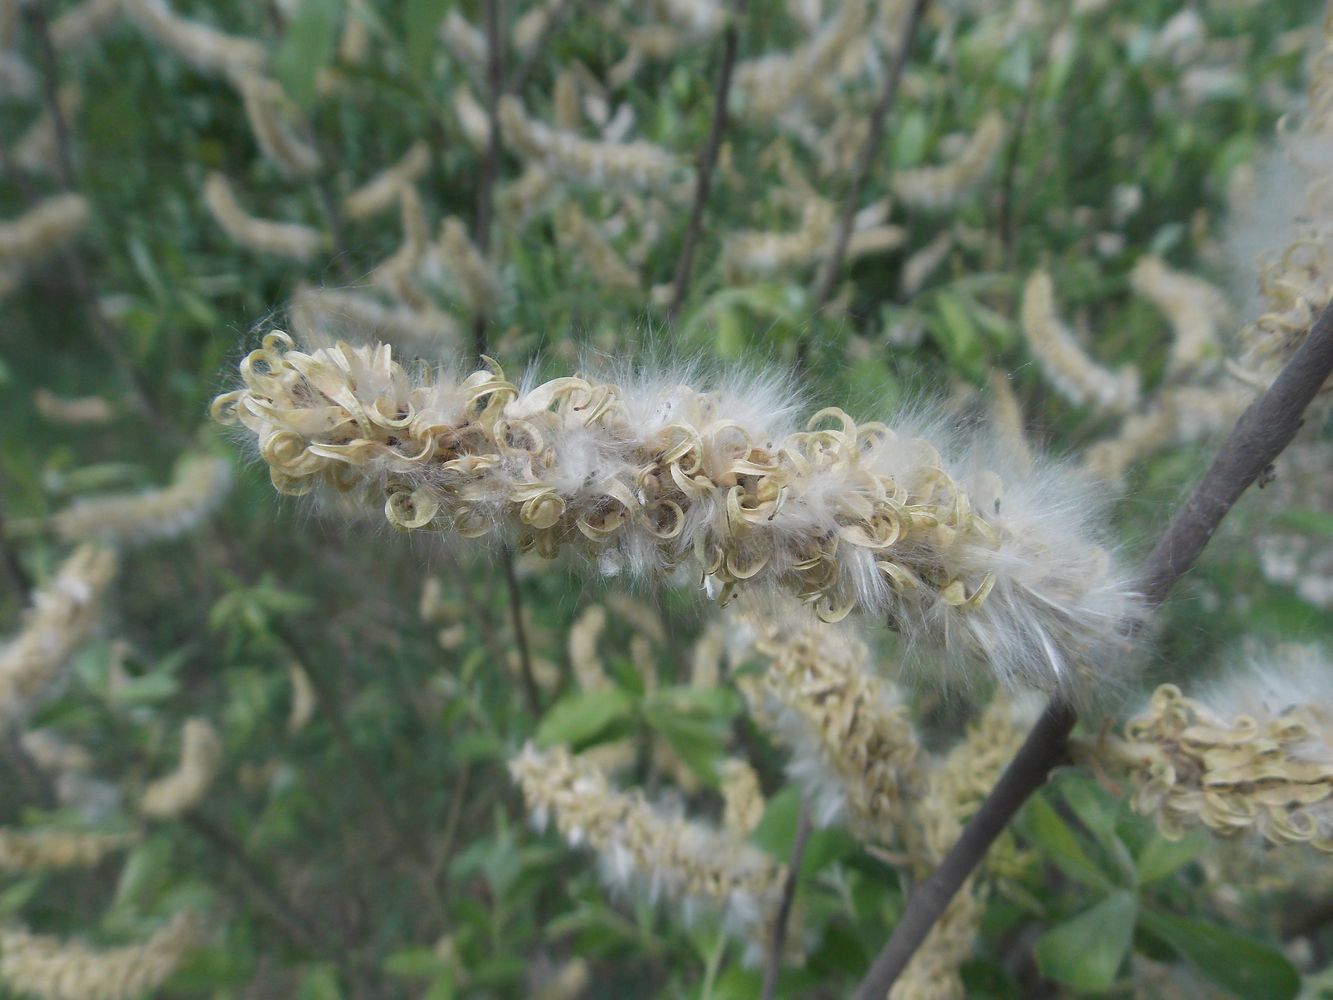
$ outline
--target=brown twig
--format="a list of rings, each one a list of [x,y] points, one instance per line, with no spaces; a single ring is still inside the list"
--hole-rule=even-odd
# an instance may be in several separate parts
[[[779,907],[772,929],[769,951],[765,965],[761,994],[762,1000],[773,1000],[776,993],[796,889],[805,851],[812,828],[812,823],[809,808],[803,806],[800,812]]]
[[[136,409],[158,430],[177,440],[181,436],[164,418],[152,400],[145,384],[128,360],[118,332],[103,311],[90,273],[81,255],[67,248],[62,255],[77,300],[83,308],[97,338],[129,389]],[[24,15],[36,39],[39,52],[44,109],[50,119],[55,139],[57,177],[64,191],[76,191],[76,181],[68,126],[58,100],[58,68],[56,51],[50,35],[48,19],[44,2],[37,2],[24,6]]]
[[[541,716],[541,698],[535,677],[527,634],[522,614],[523,606],[512,551],[506,546],[501,554],[509,599],[512,625],[519,654],[525,697],[530,712],[535,716]]]
[[[1332,304],[1321,312],[1305,341],[1267,391],[1246,409],[1220,448],[1208,471],[1174,518],[1146,560],[1138,589],[1149,609],[1158,606],[1194,563],[1234,503],[1270,466],[1299,430],[1306,408],[1333,372],[1333,308]],[[1048,705],[1017,754],[940,865],[910,896],[903,916],[856,993],[858,1000],[878,1000],[886,995],[951,900],[1022,805],[1046,781],[1051,770],[1066,759],[1069,737],[1078,715],[1070,703],[1056,697]]]
[[[895,100],[922,16],[929,0],[913,0],[894,59],[887,72],[882,92],[871,116],[869,133],[860,154],[851,185],[845,198],[832,250],[816,289],[813,306],[818,312],[832,298],[850,242],[855,220],[867,181],[878,159],[885,133],[888,114]]]
[[[25,606],[29,603],[33,588],[32,581],[6,536],[4,515],[0,515],[0,560],[15,592],[20,606]]]
[[[674,277],[672,296],[666,313],[668,324],[674,322],[688,292],[695,248],[700,234],[721,144],[727,125],[729,96],[739,44],[739,23],[745,16],[747,0],[734,0],[732,14],[723,35],[721,61],[715,94],[712,120],[706,143],[697,160],[695,194]]]

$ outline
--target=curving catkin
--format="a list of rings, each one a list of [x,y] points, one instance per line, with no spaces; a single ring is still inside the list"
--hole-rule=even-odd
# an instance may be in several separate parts
[[[574,184],[628,190],[660,190],[673,186],[687,176],[688,169],[675,154],[661,147],[645,141],[617,143],[588,140],[573,133],[555,129],[527,117],[519,100],[508,94],[499,102],[499,120],[505,143],[525,158],[537,161],[550,172]]]
[[[22,710],[28,702],[58,675],[74,651],[87,641],[97,621],[102,596],[115,575],[116,561],[114,554],[105,548],[89,544],[80,546],[66,559],[53,579],[36,592],[19,633],[0,646],[0,714],[11,716]]]
[[[1021,310],[1021,322],[1029,347],[1052,386],[1071,403],[1113,413],[1124,412],[1137,404],[1140,390],[1139,372],[1132,366],[1126,366],[1114,373],[1102,367],[1089,357],[1056,313],[1053,285],[1050,275],[1043,271],[1036,271],[1029,278],[1024,289]]]
[[[988,113],[967,140],[961,152],[947,164],[898,171],[891,176],[891,188],[905,204],[934,209],[947,207],[954,204],[972,191],[984,180],[994,163],[1004,137],[1004,122],[997,111]]]
[[[519,387],[494,366],[461,378],[446,371],[404,369],[385,345],[299,351],[286,334],[274,332],[240,365],[243,387],[214,400],[214,418],[249,430],[279,492],[300,495],[323,485],[380,504],[393,527],[514,540],[520,549],[551,557],[568,547],[596,559],[604,572],[658,573],[691,561],[710,596],[725,604],[739,591],[754,588],[794,592],[832,622],[856,610],[891,618],[910,640],[968,644],[982,652],[999,677],[1047,688],[1071,688],[1113,672],[1136,602],[1100,543],[1096,506],[1084,482],[1053,467],[1037,467],[1006,483],[987,466],[1001,456],[992,447],[952,448],[941,429],[908,415],[897,430],[882,423],[858,423],[838,408],[820,409],[801,431],[792,422],[792,391],[783,381],[735,381],[709,389],[691,387],[688,372],[640,373],[618,382],[572,377]]]
[[[73,239],[89,222],[89,202],[80,194],[62,194],[47,198],[16,218],[0,221],[0,266],[28,263],[45,257]]]
[[[529,744],[509,764],[510,773],[521,788],[533,820],[540,829],[552,820],[559,833],[573,846],[585,846],[599,854],[604,882],[622,892],[641,892],[654,902],[661,899],[682,907],[687,920],[700,912],[718,912],[729,934],[759,944],[779,902],[786,868],[739,836],[656,809],[637,791],[621,792],[612,788],[605,774],[561,747],[544,752]]]
[[[195,914],[189,911],[178,914],[171,922],[140,944],[100,950],[78,942],[16,929],[0,932],[0,979],[13,991],[47,1000],[133,1000],[161,986],[188,952],[200,944],[204,936],[203,921]]]
[[[277,82],[252,73],[237,75],[234,82],[242,97],[246,117],[257,144],[265,157],[277,166],[280,172],[288,178],[309,177],[321,167],[321,158],[316,148],[310,143],[298,136],[287,119],[292,113],[292,103]]]
[[[140,801],[140,811],[146,816],[159,819],[175,818],[201,802],[221,762],[222,750],[220,739],[211,725],[203,719],[193,718],[186,721],[182,729],[180,759],[176,769],[151,783],[145,788]]]
[[[377,174],[346,197],[343,203],[344,212],[348,219],[359,220],[369,218],[393,207],[398,202],[402,188],[415,183],[430,167],[430,148],[421,140],[412,145],[400,160]]]
[[[131,543],[171,539],[191,531],[215,511],[229,491],[232,480],[230,466],[225,460],[205,453],[188,453],[178,461],[171,485],[138,493],[97,496],[81,499],[50,517],[49,524],[58,536],[67,541],[101,540],[110,542]]]
[[[303,262],[308,261],[324,244],[324,236],[320,231],[302,224],[260,219],[249,214],[238,202],[230,182],[224,175],[212,171],[206,178],[203,192],[205,204],[220,228],[234,241],[245,248]]]
[[[44,830],[19,830],[0,827],[0,869],[22,872],[34,872],[93,867],[109,854],[135,843],[138,835],[128,832],[116,833],[54,829]]]
[[[1145,256],[1137,263],[1130,276],[1131,286],[1137,293],[1150,301],[1164,313],[1172,326],[1173,337],[1168,360],[1168,372],[1173,374],[1190,370],[1220,352],[1218,325],[1228,320],[1230,309],[1225,298],[1217,288],[1198,278],[1170,269],[1159,257]]]
[[[191,64],[200,72],[224,75],[241,75],[258,71],[266,59],[263,46],[255,40],[227,34],[200,22],[187,19],[177,15],[164,0],[120,0],[121,8],[142,30],[164,47]]]

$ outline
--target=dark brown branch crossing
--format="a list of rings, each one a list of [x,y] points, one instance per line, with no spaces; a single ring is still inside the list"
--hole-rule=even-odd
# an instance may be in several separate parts
[[[700,234],[723,137],[727,126],[729,97],[739,45],[739,23],[745,16],[747,0],[735,0],[730,19],[723,35],[721,61],[714,99],[714,111],[706,143],[698,158],[694,199],[676,267],[671,300],[667,312],[667,322],[673,323],[686,297],[689,288],[695,248]]]
[[[1248,407],[1222,444],[1210,468],[1170,524],[1146,560],[1138,589],[1149,608],[1157,607],[1192,566],[1232,506],[1289,445],[1302,424],[1304,411],[1333,372],[1333,308],[1330,304],[1317,318],[1307,339],[1266,392]],[[1066,758],[1068,736],[1077,720],[1077,712],[1068,702],[1057,698],[1050,702],[1015,757],[938,868],[912,894],[900,921],[857,991],[857,1000],[878,1000],[886,995],[958,890],[983,859],[989,847],[1029,797],[1044,784],[1052,769]]]

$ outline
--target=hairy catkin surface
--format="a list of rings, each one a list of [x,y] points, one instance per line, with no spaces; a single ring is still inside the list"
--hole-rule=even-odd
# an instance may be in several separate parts
[[[1002,679],[1070,690],[1111,673],[1136,603],[1097,537],[1096,506],[1078,479],[1051,467],[1024,472],[1009,484],[983,464],[977,449],[948,457],[922,432],[856,421],[836,407],[820,410],[801,431],[790,427],[789,389],[756,381],[706,390],[681,383],[674,374],[610,382],[571,376],[520,388],[494,366],[461,378],[443,371],[407,371],[384,345],[299,351],[285,333],[274,333],[240,365],[244,387],[215,399],[214,416],[249,430],[279,492],[297,495],[325,486],[381,504],[395,528],[504,539],[548,557],[570,548],[596,559],[604,571],[660,572],[691,563],[710,594],[724,603],[742,589],[783,590],[811,603],[827,622],[858,610],[889,619],[911,639],[979,649]]]

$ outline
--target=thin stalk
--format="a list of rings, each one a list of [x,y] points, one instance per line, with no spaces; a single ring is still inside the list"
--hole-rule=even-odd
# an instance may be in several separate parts
[[[518,648],[525,698],[530,712],[536,717],[540,716],[542,707],[540,693],[535,678],[527,634],[522,615],[523,607],[512,551],[506,546],[502,554],[504,573],[508,592],[512,626]]]
[[[721,60],[715,93],[713,115],[707,140],[697,160],[695,194],[675,273],[671,300],[667,310],[667,322],[673,324],[688,292],[695,248],[700,235],[721,145],[728,121],[728,104],[739,44],[739,24],[746,14],[747,0],[734,0],[732,15],[723,35]]]
[[[1138,588],[1147,607],[1156,609],[1193,565],[1227,513],[1251,484],[1264,475],[1300,429],[1306,408],[1333,372],[1333,307],[1322,310],[1308,337],[1266,392],[1248,407],[1222,444],[1209,470],[1177,513],[1146,560]],[[1075,707],[1057,697],[1049,703],[1015,757],[937,869],[911,894],[902,918],[857,991],[857,1000],[878,1000],[886,995],[961,886],[983,859],[989,847],[1031,795],[1045,783],[1052,769],[1068,758],[1068,736],[1078,719]]]
[[[814,300],[816,310],[822,309],[832,297],[849,246],[856,215],[859,209],[867,181],[878,159],[885,135],[887,118],[894,103],[922,16],[929,0],[913,0],[894,59],[887,72],[882,92],[871,116],[870,130],[861,152],[851,185],[845,198],[832,250],[816,289]]]
[[[778,912],[771,932],[769,952],[766,961],[761,993],[762,1000],[775,999],[797,885],[805,851],[812,828],[811,814],[808,807],[803,807],[800,813],[789,860]]]

